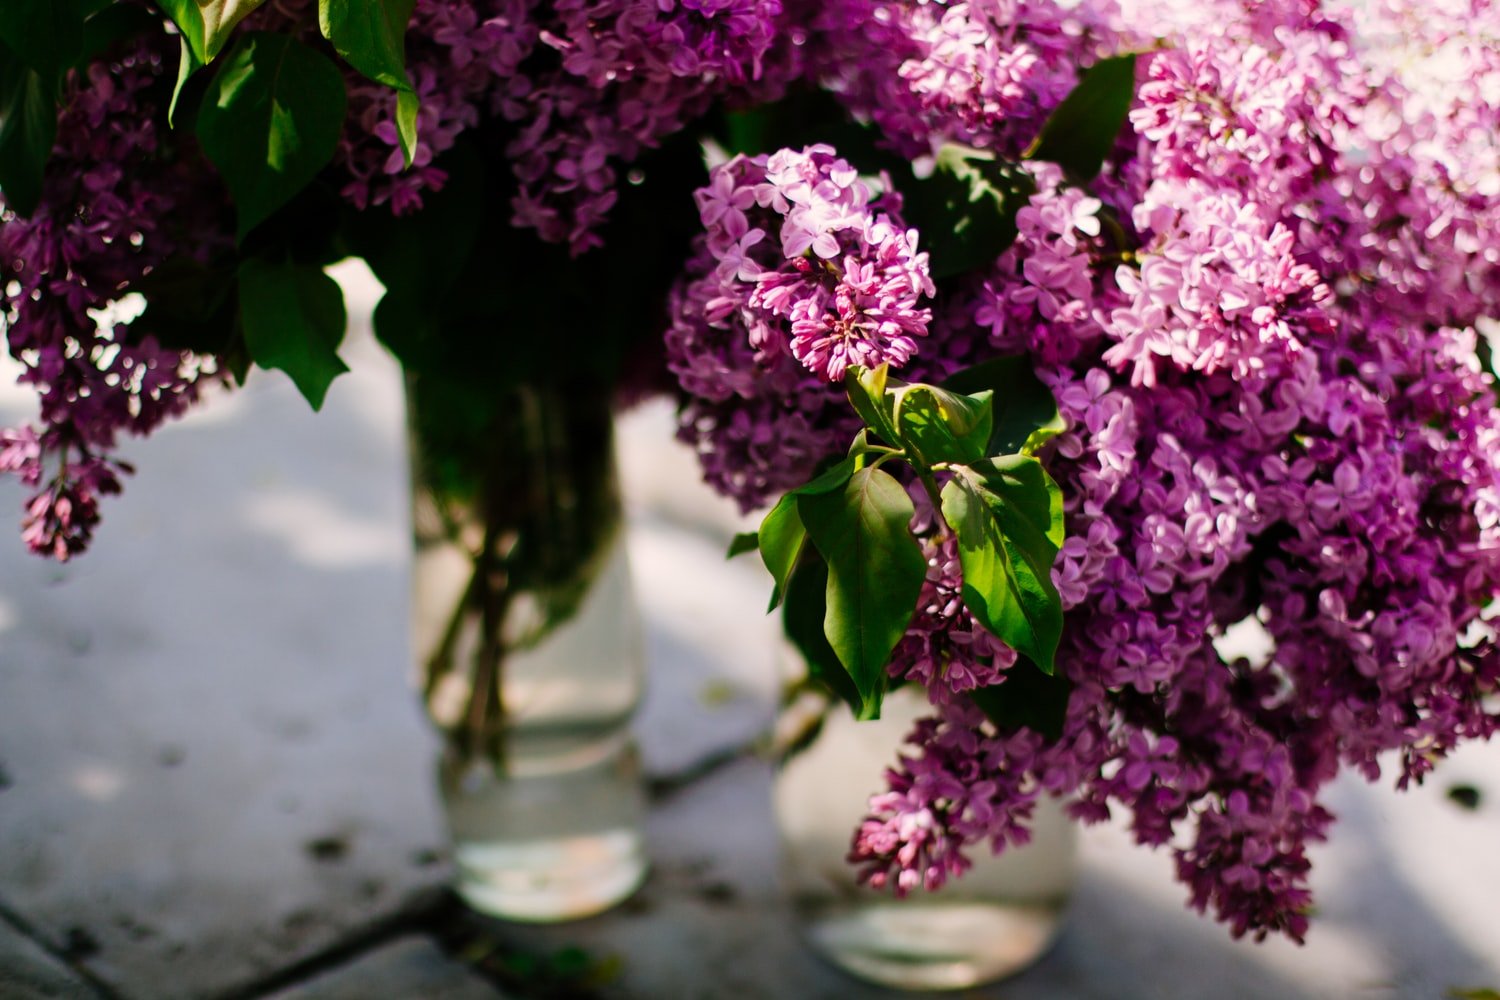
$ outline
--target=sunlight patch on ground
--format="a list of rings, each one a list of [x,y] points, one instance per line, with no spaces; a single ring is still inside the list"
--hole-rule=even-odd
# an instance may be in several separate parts
[[[124,776],[116,769],[102,764],[85,764],[74,769],[68,779],[71,786],[84,797],[93,801],[106,802],[116,799],[125,784]]]
[[[331,569],[387,564],[406,558],[406,541],[404,535],[393,531],[389,519],[360,515],[338,506],[325,497],[307,490],[285,489],[248,498],[241,506],[241,512],[250,528],[285,544],[297,560],[309,566]]]

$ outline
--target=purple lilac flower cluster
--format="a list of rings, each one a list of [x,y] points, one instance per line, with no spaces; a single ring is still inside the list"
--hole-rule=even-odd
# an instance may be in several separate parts
[[[0,225],[0,311],[12,355],[25,367],[19,380],[36,388],[40,400],[39,426],[0,430],[0,471],[14,474],[34,492],[27,504],[22,536],[31,550],[63,561],[87,546],[99,517],[98,497],[120,491],[119,475],[130,468],[110,454],[121,431],[144,435],[197,399],[200,376],[213,371],[213,361],[161,348],[152,338],[133,338],[117,304],[130,288],[172,255],[204,263],[228,242],[222,187],[200,162],[167,157],[157,101],[175,68],[164,40],[139,44],[72,80],[58,125],[58,141],[43,193],[44,207],[29,221],[7,215]]]
[[[889,139],[914,156],[930,150],[934,137],[1017,154],[1034,135],[1047,114],[1074,85],[1080,56],[1096,55],[1092,40],[1102,40],[1113,4],[1109,0],[1065,7],[1051,0],[984,0],[949,3],[910,3],[893,0],[845,0],[821,5],[812,23],[810,71],[854,112],[872,120]]]
[[[432,160],[453,146],[459,135],[492,117],[510,122],[515,134],[504,150],[519,189],[514,198],[514,223],[581,252],[600,245],[599,230],[615,201],[620,169],[704,112],[715,97],[730,91],[771,94],[786,83],[787,73],[764,73],[782,10],[781,0],[563,0],[545,5],[536,0],[417,0],[407,34],[408,67],[421,104],[417,148],[407,169],[394,122],[396,98],[391,88],[349,74],[350,127],[343,138],[337,160],[349,176],[342,194],[357,207],[388,204],[399,215],[421,209],[422,191],[440,189],[447,176]],[[251,24],[316,36],[316,17],[311,0],[274,0]]]
[[[536,30],[540,46],[518,74],[502,78],[506,95],[496,109],[518,125],[518,136],[506,150],[521,187],[515,203],[517,225],[533,228],[546,240],[568,243],[577,253],[599,244],[598,228],[615,201],[618,164],[627,163],[705,111],[713,98],[731,88],[775,88],[776,81],[763,79],[766,57],[776,39],[776,22],[783,9],[779,0],[560,0],[532,25],[517,24],[524,33]],[[549,68],[529,72],[532,61]]]
[[[1066,496],[1069,535],[1052,573],[1069,613],[1057,665],[1074,687],[1060,738],[997,730],[959,693],[974,683],[1005,683],[1016,657],[980,631],[957,597],[961,571],[921,510],[913,525],[930,557],[929,581],[890,671],[927,686],[933,702],[855,836],[851,857],[873,885],[932,888],[967,869],[969,846],[1020,844],[1037,795],[1065,795],[1076,818],[1096,822],[1124,809],[1140,842],[1172,850],[1191,903],[1242,933],[1304,935],[1310,906],[1307,845],[1325,837],[1332,819],[1319,792],[1346,765],[1373,779],[1393,767],[1400,785],[1420,778],[1461,740],[1491,736],[1499,726],[1500,657],[1481,613],[1500,590],[1500,421],[1491,378],[1477,368],[1475,324],[1500,310],[1500,134],[1493,126],[1500,46],[1476,42],[1473,5],[1374,4],[1346,16],[1298,3],[1126,4],[1114,33],[1072,34],[1070,62],[1085,62],[1101,43],[1139,49],[1159,35],[1167,45],[1144,58],[1127,138],[1092,192],[1064,183],[1055,168],[1033,167],[1039,191],[1018,217],[1019,239],[984,275],[945,287],[912,367],[963,354],[1026,353],[1055,394],[1068,427],[1044,457]],[[1015,119],[983,120],[972,101],[934,102],[931,82],[942,66],[990,59],[994,32],[955,33],[939,56],[912,18],[875,21],[902,68],[885,99],[920,138],[952,137],[933,109],[964,106],[963,126],[1002,150]],[[1262,660],[1226,659],[1217,648],[1227,629],[1248,619],[1265,629],[1271,649]],[[739,433],[775,438],[782,412],[764,400]],[[1389,54],[1361,39],[1398,36],[1411,51]],[[935,24],[972,5],[920,5]],[[807,384],[800,415],[829,412]],[[724,459],[709,440],[704,462],[711,471]],[[1460,58],[1458,87],[1442,58]]]
[[[89,315],[133,290],[155,267],[173,257],[204,262],[230,248],[227,193],[190,143],[170,142],[161,96],[176,68],[175,41],[163,31],[72,76],[58,121],[58,139],[41,205],[29,219],[7,215],[0,227],[0,254],[8,281],[0,290],[8,345],[42,395],[41,426],[0,431],[0,471],[16,474],[31,489],[24,530],[31,549],[63,559],[85,548],[98,518],[97,497],[118,491],[126,464],[110,456],[120,430],[144,434],[197,399],[196,379],[215,362],[127,336],[128,322],[97,330]],[[350,110],[331,173],[349,204],[406,214],[421,209],[423,192],[441,188],[448,178],[435,160],[465,132],[493,119],[511,123],[507,156],[516,178],[515,223],[580,252],[598,244],[597,231],[614,201],[619,169],[703,112],[714,97],[733,89],[744,94],[772,94],[792,76],[796,58],[781,58],[766,72],[781,0],[568,0],[543,6],[536,0],[417,0],[407,35],[409,73],[421,102],[418,143],[408,169],[396,134],[394,91],[345,68]],[[289,32],[319,45],[316,6],[311,0],[269,0],[240,29]]]
[[[669,367],[692,399],[683,412],[681,436],[699,449],[710,482],[749,509],[801,481],[821,458],[846,442],[854,427],[831,383],[839,383],[850,364],[905,366],[932,317],[922,301],[934,293],[926,254],[917,249],[916,236],[829,146],[816,145],[801,151],[784,150],[770,156],[737,157],[713,169],[709,185],[695,194],[706,231],[674,295],[666,341]]]

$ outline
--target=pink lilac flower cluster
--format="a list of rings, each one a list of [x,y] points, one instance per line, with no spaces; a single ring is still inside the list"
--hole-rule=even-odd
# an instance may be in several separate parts
[[[1115,44],[1138,49],[1159,35],[1167,44],[1142,60],[1138,100],[1117,155],[1091,193],[1036,165],[1037,194],[1018,217],[1018,243],[983,274],[942,288],[923,354],[1026,353],[1054,392],[1068,427],[1043,456],[1066,496],[1069,535],[1052,573],[1068,613],[1057,667],[1074,685],[1060,738],[999,731],[959,694],[970,682],[1006,684],[1015,656],[982,637],[957,597],[960,572],[921,513],[914,523],[932,566],[916,616],[891,665],[893,675],[927,685],[935,714],[919,723],[855,837],[851,857],[874,885],[932,888],[968,868],[970,846],[1025,843],[1028,813],[1039,794],[1066,796],[1076,818],[1097,822],[1122,809],[1141,843],[1171,850],[1191,904],[1224,920],[1234,934],[1280,932],[1300,940],[1308,927],[1308,844],[1325,837],[1332,819],[1319,792],[1345,766],[1374,779],[1393,767],[1400,786],[1420,778],[1452,747],[1500,728],[1500,656],[1481,612],[1500,591],[1500,422],[1492,379],[1477,367],[1475,325],[1500,311],[1500,178],[1493,118],[1497,47],[1465,44],[1478,16],[1466,2],[1423,24],[1426,8],[1389,2],[1343,16],[1296,3],[1124,4]],[[1398,72],[1412,60],[1360,47],[1383,28],[1420,51],[1461,54],[1465,85],[1424,87]],[[1266,633],[1268,651],[1252,661],[1219,653],[1227,630],[1249,620]],[[905,71],[898,106],[931,108],[924,75]],[[776,436],[777,409],[765,405],[748,433]],[[1085,63],[1102,37],[1078,38],[1072,60]],[[990,38],[976,31],[966,56],[978,60]],[[879,23],[897,36],[911,29],[888,18]],[[911,57],[898,36],[887,48]]]
[[[804,479],[813,466],[853,430],[836,390],[849,364],[905,366],[932,317],[922,302],[934,292],[926,253],[918,251],[916,236],[829,146],[751,157],[740,156],[714,168],[708,185],[695,194],[706,231],[671,301],[672,324],[665,335],[669,367],[692,400],[682,413],[681,433],[703,456],[708,480],[747,509]]]
[[[983,0],[949,3],[911,3],[894,0],[845,0],[821,5],[811,23],[810,70],[826,88],[840,95],[850,110],[874,122],[887,139],[914,156],[930,150],[934,139],[962,142],[1016,155],[1036,133],[1046,115],[1074,85],[1080,56],[1093,55],[1093,39],[1103,40],[1112,3],[1106,0],[1081,5],[1059,4],[1051,0]]]
[[[168,157],[157,103],[175,67],[166,38],[135,45],[71,80],[58,125],[58,141],[43,192],[43,206],[29,221],[6,214],[0,225],[0,313],[12,355],[24,365],[20,381],[36,388],[40,404],[37,425],[0,431],[0,472],[15,474],[33,493],[27,503],[22,537],[33,551],[64,561],[87,546],[98,518],[98,497],[120,491],[119,474],[130,468],[110,454],[121,431],[145,435],[197,399],[199,378],[213,369],[212,361],[160,347],[151,337],[132,336],[115,303],[154,268],[173,255],[203,263],[228,243],[222,187],[198,162]]]

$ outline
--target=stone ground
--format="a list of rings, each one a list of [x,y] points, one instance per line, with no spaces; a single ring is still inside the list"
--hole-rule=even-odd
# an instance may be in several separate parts
[[[768,766],[750,748],[772,718],[774,624],[759,614],[769,586],[753,560],[723,561],[737,518],[697,485],[691,458],[670,442],[671,413],[649,406],[623,422],[622,459],[632,518],[630,545],[648,628],[651,681],[637,731],[656,795],[649,827],[654,874],[637,897],[611,914],[558,928],[513,927],[470,917],[443,889],[449,873],[431,776],[434,745],[406,683],[406,521],[400,384],[397,373],[357,320],[347,355],[353,367],[315,417],[279,375],[256,374],[249,386],[127,450],[140,473],[110,506],[93,552],[62,569],[26,556],[13,531],[0,531],[0,1000],[58,998],[343,1000],[571,996],[616,1000],[890,997],[849,980],[803,951],[777,886]],[[1307,946],[1239,943],[1184,909],[1167,858],[1136,849],[1118,824],[1084,832],[1080,883],[1063,937],[1039,965],[1004,985],[968,994],[1009,1000],[1250,998],[1414,1000],[1500,984],[1500,747],[1482,745],[1453,758],[1426,786],[1406,795],[1348,780],[1332,794],[1341,822],[1315,857],[1319,916]],[[27,397],[2,378],[0,425],[25,417]],[[21,491],[6,483],[0,509],[18,512]],[[1449,794],[1465,785],[1479,794],[1472,809]],[[351,288],[369,304],[371,288],[353,275]]]

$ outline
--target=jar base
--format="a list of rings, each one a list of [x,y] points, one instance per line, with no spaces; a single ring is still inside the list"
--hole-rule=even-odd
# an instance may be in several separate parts
[[[633,746],[621,741],[614,754],[572,770],[537,769],[513,757],[509,774],[488,761],[462,763],[447,758],[440,767],[440,784],[452,837],[456,892],[475,911],[502,919],[524,922],[558,922],[592,916],[624,900],[642,884],[648,869],[642,827],[646,804]]]
[[[510,921],[545,923],[577,919],[600,913],[625,900],[643,884],[648,868],[641,835],[634,829],[627,828],[584,835],[534,841],[463,842],[453,847],[457,873],[454,889],[470,908],[482,914]]]
[[[976,903],[923,904],[911,899],[887,904],[862,903],[845,909],[833,908],[805,920],[803,930],[810,944],[823,957],[854,976],[882,986],[910,990],[955,990],[973,987],[1012,975],[1036,962],[1054,940],[1062,922],[1061,906]]]

